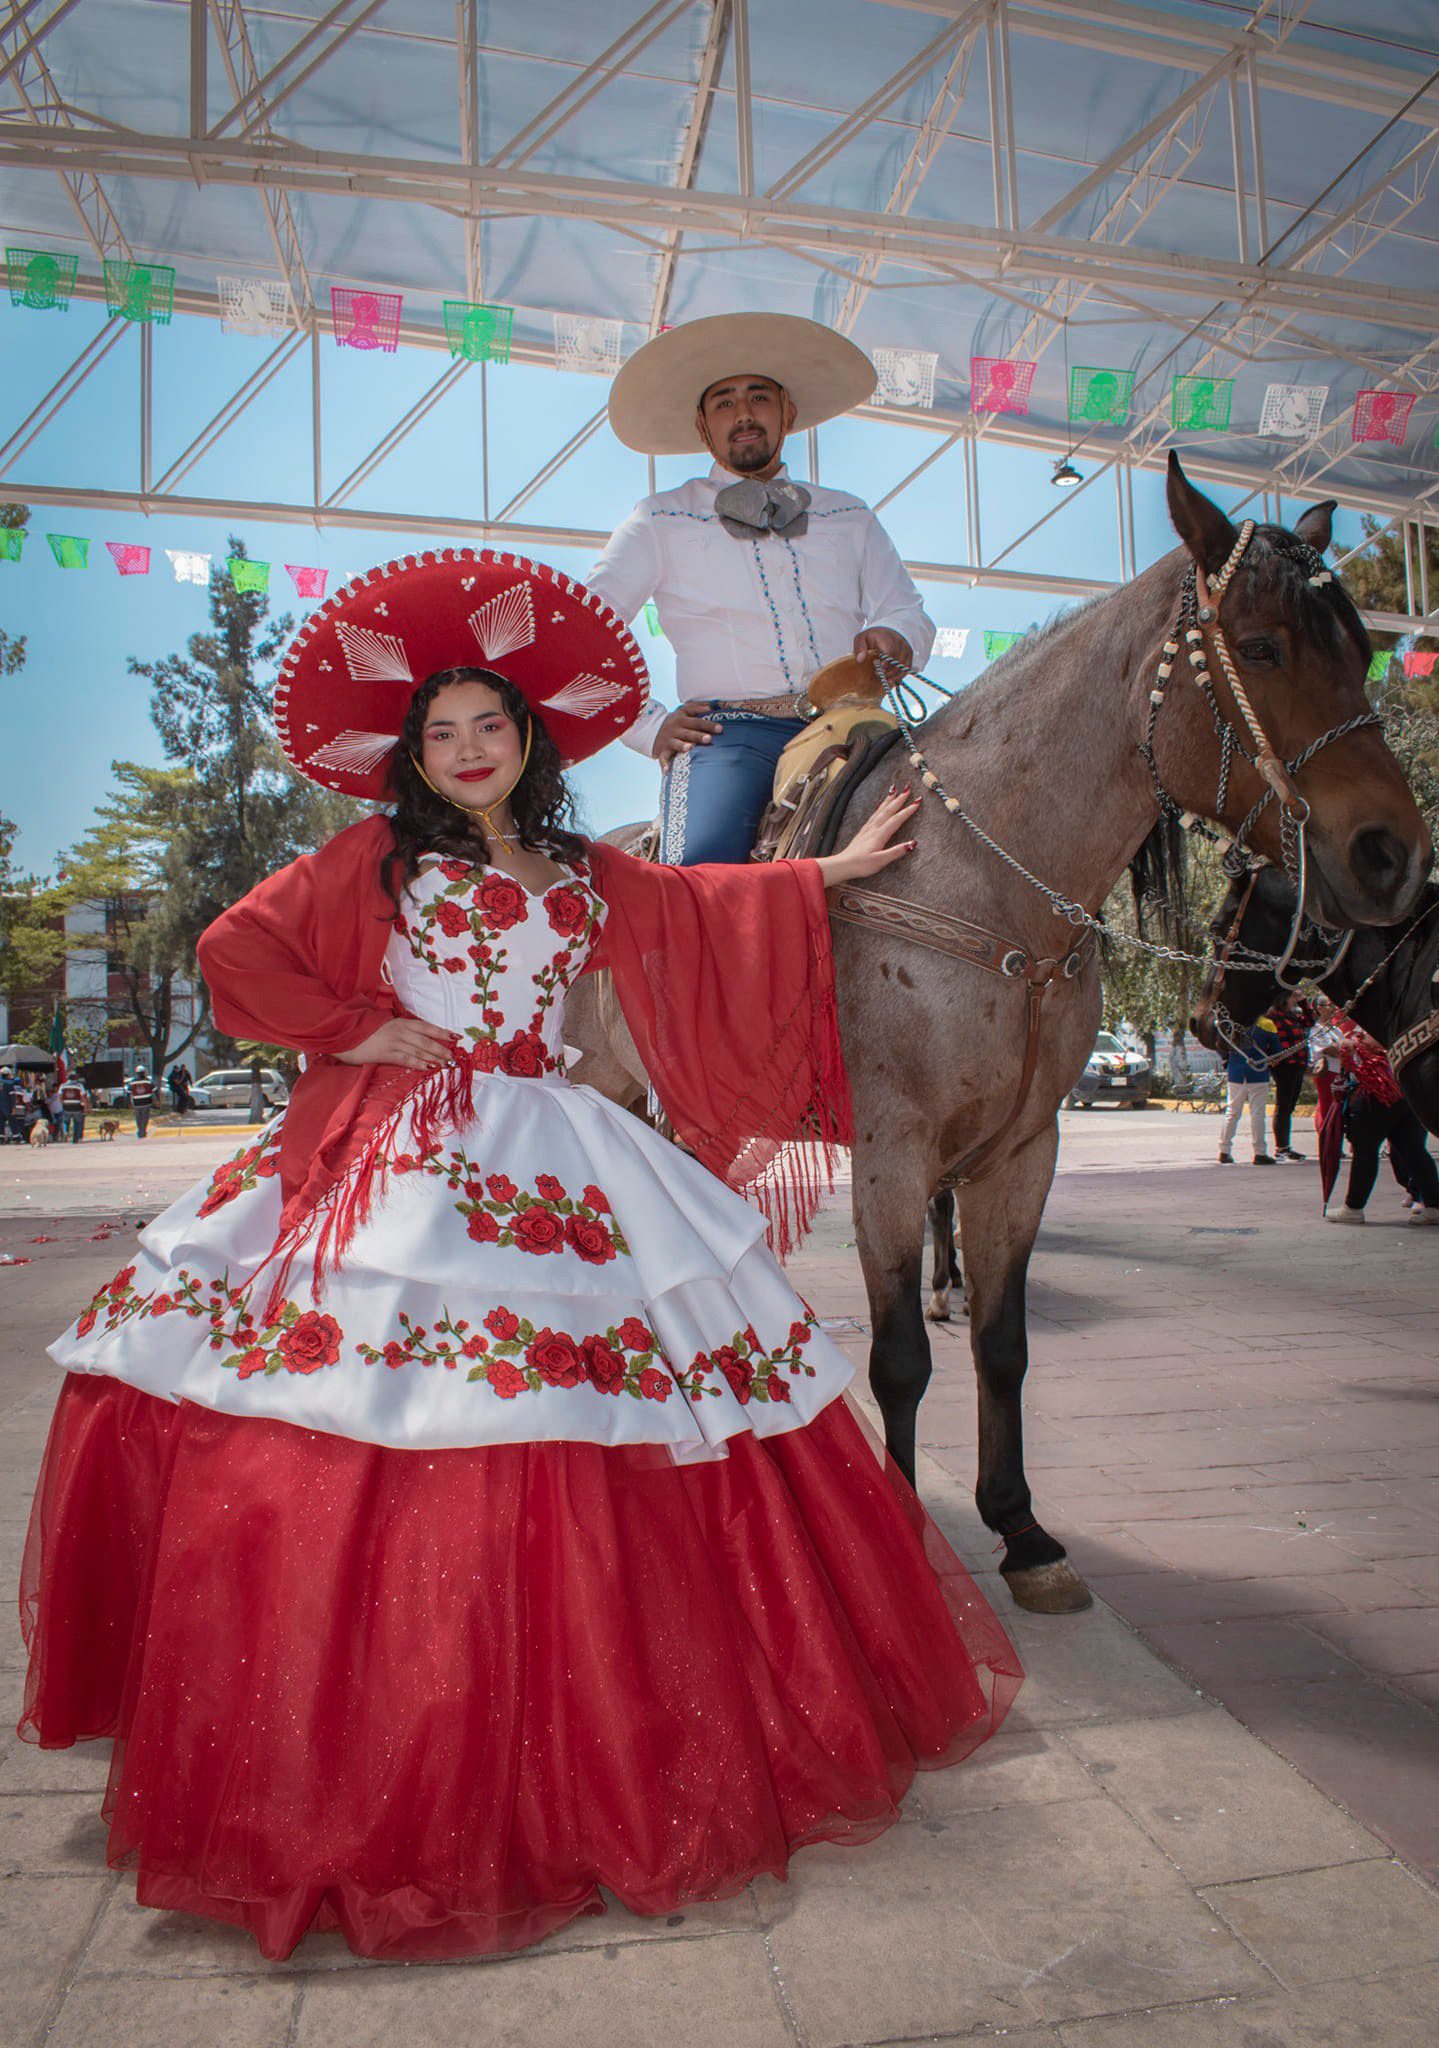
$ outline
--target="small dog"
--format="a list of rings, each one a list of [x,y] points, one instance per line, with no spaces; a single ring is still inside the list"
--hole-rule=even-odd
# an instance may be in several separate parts
[[[42,1117],[32,1125],[28,1135],[28,1142],[33,1147],[42,1148],[51,1144],[52,1134],[49,1122]]]
[[[120,1127],[119,1120],[111,1118],[100,1119],[98,1127],[101,1140],[108,1142],[114,1139],[118,1134]]]

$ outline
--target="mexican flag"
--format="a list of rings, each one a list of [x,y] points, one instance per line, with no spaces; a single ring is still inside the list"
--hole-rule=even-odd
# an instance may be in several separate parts
[[[52,1023],[49,1041],[49,1048],[55,1057],[57,1070],[56,1077],[57,1085],[63,1083],[67,1076],[68,1064],[66,1053],[66,1038],[64,1017],[61,1009],[57,1007]]]

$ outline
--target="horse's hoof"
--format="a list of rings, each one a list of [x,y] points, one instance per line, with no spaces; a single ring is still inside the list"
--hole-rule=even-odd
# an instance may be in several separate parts
[[[933,1322],[948,1322],[951,1318],[949,1296],[933,1293],[925,1312],[926,1320]]]
[[[1093,1596],[1083,1580],[1066,1558],[1029,1568],[1002,1572],[1016,1605],[1029,1612],[1048,1614],[1078,1613],[1093,1605]]]

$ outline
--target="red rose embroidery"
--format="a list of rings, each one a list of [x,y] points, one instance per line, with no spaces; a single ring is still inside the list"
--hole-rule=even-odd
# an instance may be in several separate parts
[[[725,1346],[719,1348],[714,1355],[714,1363],[726,1380],[740,1405],[748,1404],[754,1376],[754,1368],[748,1360],[741,1359],[731,1347]]]
[[[267,1363],[267,1355],[263,1348],[256,1347],[247,1351],[238,1362],[238,1378],[244,1379],[264,1371]]]
[[[518,1191],[516,1184],[506,1176],[501,1174],[494,1174],[487,1177],[487,1184],[491,1197],[498,1202],[509,1203],[515,1201]]]
[[[605,1337],[591,1336],[582,1340],[587,1376],[600,1392],[618,1394],[623,1386],[626,1374],[626,1363],[622,1355],[613,1348]]]
[[[515,1243],[523,1250],[536,1254],[541,1254],[560,1251],[566,1234],[565,1222],[548,1211],[540,1208],[529,1208],[516,1215],[511,1226]]]
[[[471,872],[469,865],[457,860],[445,860],[440,863],[441,873],[452,882],[461,882],[468,878]]]
[[[610,1213],[611,1205],[607,1197],[601,1189],[591,1183],[584,1188],[582,1199],[585,1206],[599,1213]]]
[[[133,1280],[136,1269],[133,1264],[122,1269],[109,1284],[108,1291],[112,1299],[119,1299],[125,1292]]]
[[[153,1298],[150,1305],[150,1311],[153,1316],[158,1316],[168,1313],[174,1306],[173,1296],[162,1293]]]
[[[280,1168],[280,1161],[278,1151],[274,1151],[261,1160],[256,1167],[257,1177],[272,1177],[278,1175]]]
[[[487,924],[497,931],[506,930],[525,920],[527,913],[527,900],[524,892],[518,883],[505,876],[493,874],[487,876],[476,895],[476,903]]]
[[[809,1327],[806,1323],[797,1321],[791,1325],[788,1341],[790,1346],[798,1348],[803,1346],[808,1342],[810,1333]]]
[[[502,1399],[512,1399],[529,1388],[524,1372],[507,1360],[498,1360],[489,1369],[487,1377],[490,1389]]]
[[[657,1367],[651,1366],[642,1370],[639,1376],[638,1385],[641,1396],[646,1399],[661,1402],[667,1399],[671,1390],[672,1382],[668,1376]]]
[[[467,1232],[471,1239],[479,1243],[497,1243],[500,1235],[500,1227],[495,1217],[483,1209],[477,1209],[469,1214],[467,1221]]]
[[[526,1360],[547,1384],[567,1388],[577,1386],[586,1375],[586,1361],[579,1345],[567,1335],[547,1328],[540,1331],[526,1350]]]
[[[447,957],[440,963],[443,970],[455,974],[465,972],[465,962],[452,955]]]
[[[488,1349],[488,1342],[483,1336],[473,1335],[466,1338],[462,1344],[461,1351],[464,1357],[472,1359],[483,1355]]]
[[[549,1061],[543,1043],[533,1031],[519,1031],[500,1049],[500,1060],[504,1071],[513,1077],[534,1078],[543,1073]]]
[[[404,1345],[397,1341],[391,1340],[384,1345],[382,1357],[385,1365],[392,1369],[398,1369],[406,1363],[408,1354]]]
[[[791,1392],[788,1382],[777,1372],[770,1376],[767,1386],[769,1397],[772,1402],[788,1403],[791,1399]]]
[[[442,900],[435,908],[435,920],[446,935],[453,938],[460,937],[469,930],[469,918],[464,908],[458,903],[451,900]]]
[[[561,1183],[551,1174],[540,1174],[536,1180],[536,1188],[539,1195],[546,1201],[557,1202],[565,1199],[565,1190]]]
[[[500,1063],[500,1050],[494,1039],[485,1039],[474,1044],[470,1054],[471,1063],[474,1069],[481,1073],[490,1073],[495,1071]]]
[[[568,886],[560,886],[549,893],[546,899],[546,907],[549,923],[560,937],[573,938],[583,931],[589,915],[589,907],[585,898],[576,890]]]
[[[303,1313],[292,1327],[280,1335],[279,1346],[285,1369],[293,1373],[307,1374],[338,1361],[342,1331],[333,1316],[313,1310]]]
[[[654,1335],[644,1323],[635,1317],[628,1317],[618,1327],[617,1334],[622,1344],[629,1349],[637,1351],[646,1351],[655,1347]]]
[[[86,1310],[80,1318],[77,1327],[77,1335],[82,1338],[88,1335],[93,1328],[97,1318],[95,1309],[91,1308]]]
[[[509,1341],[515,1339],[519,1329],[519,1318],[506,1308],[496,1307],[484,1318],[485,1326],[495,1338],[501,1341]]]
[[[572,1214],[564,1222],[564,1235],[571,1246],[582,1259],[589,1263],[599,1265],[614,1259],[616,1255],[615,1247],[608,1231],[602,1223]]]

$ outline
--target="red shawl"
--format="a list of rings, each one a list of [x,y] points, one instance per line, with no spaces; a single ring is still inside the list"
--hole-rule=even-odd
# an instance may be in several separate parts
[[[758,1202],[770,1218],[781,1253],[799,1241],[813,1215],[829,1147],[849,1139],[850,1111],[838,1037],[829,924],[818,867],[812,860],[759,866],[655,867],[597,843],[591,850],[596,885],[609,909],[593,966],[607,966],[648,1074],[677,1134],[709,1168]],[[375,817],[348,828],[327,845],[269,878],[206,930],[198,949],[218,1025],[230,1035],[293,1047],[309,1060],[291,1095],[281,1140],[282,1249],[290,1253],[318,1228],[317,1279],[368,1211],[384,1168],[384,1140],[413,1096],[418,1099],[421,1144],[469,1105],[475,1074],[463,1059],[431,1077],[397,1067],[343,1064],[335,1056],[358,1045],[400,1008],[380,974],[394,914],[380,871],[393,840],[387,819]]]

